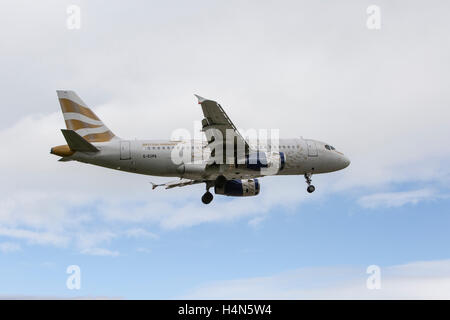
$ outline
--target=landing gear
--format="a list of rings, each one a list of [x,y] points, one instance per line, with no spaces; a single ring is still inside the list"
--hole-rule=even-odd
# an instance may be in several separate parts
[[[207,191],[202,197],[201,199],[204,204],[208,204],[213,200],[213,196],[211,192]]]
[[[305,177],[307,185],[308,183],[307,192],[310,193],[311,193],[315,191],[315,187],[311,184],[312,180],[311,179],[312,174],[310,173],[305,173],[304,177]]]
[[[213,199],[213,195],[209,190],[213,185],[214,187],[214,182],[208,181],[206,183],[206,192],[202,197],[201,199],[204,204],[209,204]]]
[[[225,176],[221,175],[217,177],[215,181],[215,186],[220,188],[224,186],[227,180]]]

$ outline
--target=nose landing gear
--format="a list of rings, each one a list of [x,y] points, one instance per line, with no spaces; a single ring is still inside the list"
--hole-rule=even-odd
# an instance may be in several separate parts
[[[311,184],[312,180],[311,179],[312,174],[310,173],[305,173],[304,176],[306,180],[307,185],[308,183],[307,192],[310,193],[311,193],[315,191],[315,189],[314,185]]]

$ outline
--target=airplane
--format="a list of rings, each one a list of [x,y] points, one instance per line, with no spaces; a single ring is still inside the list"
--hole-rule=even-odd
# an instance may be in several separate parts
[[[182,140],[138,140],[122,139],[115,135],[80,98],[74,91],[64,90],[56,90],[67,129],[61,129],[67,144],[53,147],[49,153],[62,157],[58,161],[76,161],[128,172],[152,176],[175,177],[180,179],[161,184],[152,184],[153,189],[163,186],[168,189],[196,184],[205,183],[206,190],[201,199],[204,204],[209,204],[214,198],[209,189],[213,187],[216,195],[235,196],[239,197],[256,196],[261,192],[259,178],[269,175],[303,175],[306,181],[308,194],[314,192],[316,188],[312,184],[312,175],[332,172],[347,168],[350,163],[349,158],[329,144],[317,140],[298,138],[258,141],[257,145],[243,138],[219,103],[196,95],[203,112],[202,129],[206,137],[206,141]]]

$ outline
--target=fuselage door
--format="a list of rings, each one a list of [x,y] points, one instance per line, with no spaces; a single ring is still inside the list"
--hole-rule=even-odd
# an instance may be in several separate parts
[[[315,141],[311,140],[306,140],[307,145],[308,149],[308,156],[311,157],[317,157],[318,155],[318,153]]]
[[[130,141],[121,141],[120,146],[120,159],[123,160],[129,160],[131,159],[130,146]]]

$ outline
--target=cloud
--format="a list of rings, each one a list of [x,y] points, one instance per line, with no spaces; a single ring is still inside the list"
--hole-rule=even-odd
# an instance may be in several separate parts
[[[82,15],[87,18],[80,31],[69,31],[65,26],[65,4],[57,1],[44,1],[19,7],[13,2],[3,5],[0,32],[3,50],[1,62],[2,105],[9,110],[0,125],[0,140],[10,156],[0,157],[0,174],[6,183],[0,185],[0,224],[3,236],[35,244],[65,246],[81,251],[101,247],[123,237],[157,234],[159,229],[170,230],[210,223],[226,223],[243,220],[257,227],[274,208],[288,210],[301,206],[304,201],[318,201],[331,193],[390,185],[400,182],[450,182],[450,172],[447,165],[450,154],[445,138],[450,136],[448,86],[450,75],[441,71],[449,66],[450,45],[447,40],[446,3],[431,7],[416,1],[401,10],[387,2],[379,5],[396,16],[377,33],[365,29],[365,6],[356,2],[346,5],[331,4],[326,11],[321,4],[310,3],[307,10],[300,10],[297,2],[289,1],[283,6],[273,3],[239,2],[239,11],[226,4],[205,2],[201,5],[153,6],[141,1],[124,18],[121,5],[112,3],[106,8],[94,1],[81,5]],[[219,101],[237,126],[243,128],[281,128],[280,136],[314,138],[330,142],[352,159],[352,165],[342,172],[312,178],[318,190],[312,195],[306,195],[303,177],[263,178],[261,194],[257,198],[229,199],[218,197],[207,207],[199,202],[204,187],[194,186],[175,190],[151,191],[148,182],[150,178],[72,162],[60,163],[48,153],[51,146],[66,143],[58,129],[65,126],[54,91],[61,88],[74,89],[114,132],[124,138],[169,138],[175,128],[189,128],[203,117],[193,92]],[[360,205],[375,206],[387,203],[391,206],[425,200],[427,194],[406,196],[378,194],[361,198]],[[409,23],[418,20],[431,22],[425,31],[420,24]],[[432,19],[418,18],[425,8]],[[200,39],[209,45],[191,45]],[[217,18],[212,25],[207,17],[212,15]],[[36,65],[35,56],[43,57]]]
[[[251,227],[256,228],[260,227],[260,226],[265,219],[265,217],[263,216],[258,216],[250,220],[249,221],[248,223]]]
[[[193,289],[181,298],[190,299],[450,299],[450,260],[438,260],[436,261],[423,261],[385,267],[381,267],[380,277],[381,281],[381,290],[371,290],[367,288],[366,283],[368,276],[364,267],[304,268],[264,277],[240,279],[210,283]]]
[[[125,230],[124,233],[127,237],[136,238],[143,238],[141,237],[147,238],[158,239],[159,237],[159,236],[153,233],[141,228],[133,228],[131,229]]]
[[[119,252],[117,251],[113,251],[103,248],[89,248],[81,250],[82,255],[83,254],[95,256],[106,256],[115,257],[119,256]]]
[[[148,254],[152,252],[151,249],[146,248],[142,247],[138,247],[140,248],[136,248],[136,251],[142,253]]]
[[[203,186],[196,186],[182,189],[150,191],[152,196],[152,201],[145,200],[139,196],[135,201],[104,199],[99,210],[101,215],[105,221],[135,223],[144,223],[155,225],[164,230],[170,230],[189,227],[206,223],[227,223],[244,219],[261,219],[275,206],[284,208],[288,210],[304,201],[308,197],[305,193],[299,196],[297,188],[289,188],[286,184],[289,178],[281,178],[267,177],[263,184],[261,193],[258,197],[238,198],[216,196],[214,201],[208,206],[203,205],[199,200],[204,191]],[[149,198],[145,193],[142,197]],[[252,226],[258,220],[251,222]]]
[[[38,232],[22,229],[12,228],[8,228],[0,227],[0,236],[4,236],[17,239],[22,239],[32,244],[52,245],[60,247],[64,247],[68,242],[68,238],[65,236],[47,232]]]
[[[438,198],[437,191],[432,189],[421,189],[417,190],[407,191],[401,192],[379,193],[364,196],[359,199],[358,202],[362,207],[367,208],[373,209],[379,207],[384,207],[388,208],[393,207],[400,207],[409,204],[416,204],[420,202],[429,200],[433,200]]]
[[[7,253],[20,251],[21,249],[21,248],[20,244],[11,242],[2,242],[4,243],[0,243],[0,252]]]
[[[82,248],[87,248],[95,246],[101,243],[108,243],[112,240],[117,237],[117,234],[116,234],[108,230],[104,231],[97,230],[93,232],[86,232],[80,233],[77,237],[77,245]]]

